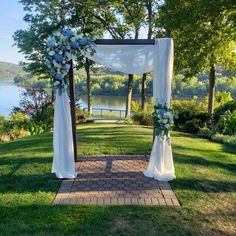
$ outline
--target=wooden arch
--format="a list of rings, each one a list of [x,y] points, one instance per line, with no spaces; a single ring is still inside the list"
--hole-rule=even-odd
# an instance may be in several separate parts
[[[69,78],[70,99],[71,118],[72,124],[72,126],[73,144],[74,150],[74,157],[75,163],[77,160],[77,141],[76,124],[76,120],[75,101],[75,88],[74,77],[73,66],[73,62],[71,59],[70,63]],[[153,39],[97,39],[96,41],[95,39],[95,44],[102,45],[153,45],[155,44],[155,40]]]

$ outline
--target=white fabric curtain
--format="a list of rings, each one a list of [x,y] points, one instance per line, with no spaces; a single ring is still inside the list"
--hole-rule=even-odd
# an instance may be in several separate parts
[[[173,68],[174,51],[173,40],[169,39],[159,39],[155,46],[155,52],[153,74],[153,96],[154,100],[167,105],[168,108],[170,106],[171,90],[171,84]],[[170,137],[164,137],[164,139],[159,136],[155,136],[151,154],[147,169],[143,174],[148,177],[154,178],[160,181],[167,181],[175,179],[175,173],[173,161],[172,150],[170,141]]]
[[[167,38],[163,39],[157,39],[155,45],[93,45],[96,52],[92,57],[89,52],[81,52],[90,59],[98,63],[106,66],[118,71],[129,74],[141,74],[147,72],[153,71],[153,94],[155,101],[157,98],[159,102],[170,104],[172,71],[173,67],[173,43],[172,39]],[[68,99],[64,93],[62,95],[56,94],[54,133],[54,154],[53,171],[56,172],[58,177],[63,178],[74,178],[76,175],[74,167],[73,152],[72,133]],[[173,160],[171,146],[166,139],[162,140],[157,135],[154,142],[150,159],[147,170],[144,172],[145,176],[165,181],[171,180],[175,178]],[[67,140],[64,133],[66,133]]]
[[[69,100],[66,89],[63,89],[61,92],[57,89],[55,93],[54,116],[54,123],[53,144],[54,154],[53,158],[52,173],[56,174],[57,178],[75,178],[77,174],[75,170],[74,155],[73,141],[72,134],[72,130],[71,117]]]

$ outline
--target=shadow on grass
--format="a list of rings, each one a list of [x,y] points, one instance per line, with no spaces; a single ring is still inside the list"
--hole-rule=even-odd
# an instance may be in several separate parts
[[[52,163],[52,160],[54,159],[47,157],[36,157],[38,156],[32,157],[19,157],[15,156],[14,158],[9,158],[5,157],[0,159],[0,163],[1,165],[18,164],[22,165],[27,164],[33,164],[37,163],[39,164],[48,163]]]
[[[16,165],[8,175],[2,175],[0,179],[0,193],[35,193],[40,191],[43,192],[55,192],[58,190],[59,186],[60,180],[57,179],[54,174],[37,174],[19,175],[15,175],[12,173],[20,167]]]
[[[0,157],[5,154],[8,154],[9,150],[13,153],[13,152],[17,153],[18,150],[23,151],[23,149],[26,153],[32,151],[41,151],[45,152],[52,151],[52,133],[44,133],[46,134],[36,135],[34,137],[34,135],[24,138],[19,139],[4,143],[1,144],[0,147],[1,156]]]
[[[209,193],[211,192],[215,193],[226,192],[236,192],[236,183],[231,181],[219,181],[206,179],[196,178],[198,179],[186,178],[177,178],[177,179],[172,182],[171,182],[174,188],[174,190],[192,190],[200,192],[205,192]]]
[[[207,160],[207,159],[200,156],[191,156],[180,154],[174,154],[174,161],[178,163],[185,164],[196,165],[208,167],[212,168],[213,167],[221,168],[231,172],[234,174],[236,173],[236,164],[232,163],[225,163],[221,161],[219,161]],[[215,159],[217,159],[216,157]],[[213,169],[212,170],[213,172]]]

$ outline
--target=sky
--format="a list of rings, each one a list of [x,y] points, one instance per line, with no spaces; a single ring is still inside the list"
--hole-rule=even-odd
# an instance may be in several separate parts
[[[0,61],[12,62],[17,64],[21,61],[25,61],[24,56],[20,53],[18,52],[18,48],[15,46],[13,47],[14,42],[12,36],[16,30],[23,29],[27,28],[27,24],[23,21],[24,13],[22,4],[17,1],[19,0],[0,0]]]

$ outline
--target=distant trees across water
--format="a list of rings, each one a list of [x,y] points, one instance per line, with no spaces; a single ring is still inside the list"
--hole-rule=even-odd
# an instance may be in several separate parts
[[[128,75],[117,73],[119,74],[106,70],[99,70],[92,73],[91,80],[92,94],[95,95],[120,96],[127,96],[127,85],[128,81],[127,79]],[[208,82],[207,75],[203,74],[198,77],[193,77],[190,79],[186,79],[183,75],[179,74],[173,78],[172,89],[172,96],[175,98],[202,98],[208,95]],[[216,91],[230,92],[233,97],[236,98],[236,78],[224,73],[224,71],[218,70],[216,82]],[[24,87],[43,88],[51,88],[50,79],[46,79],[42,77],[42,79],[38,79],[38,77],[33,77],[28,74],[22,74],[14,78],[16,83]],[[87,84],[85,72],[82,70],[80,70],[75,73],[76,89],[76,94],[82,95],[87,93]],[[133,83],[133,97],[141,96],[141,85],[142,75],[135,75]],[[151,74],[147,74],[147,95],[152,97],[152,78]]]

